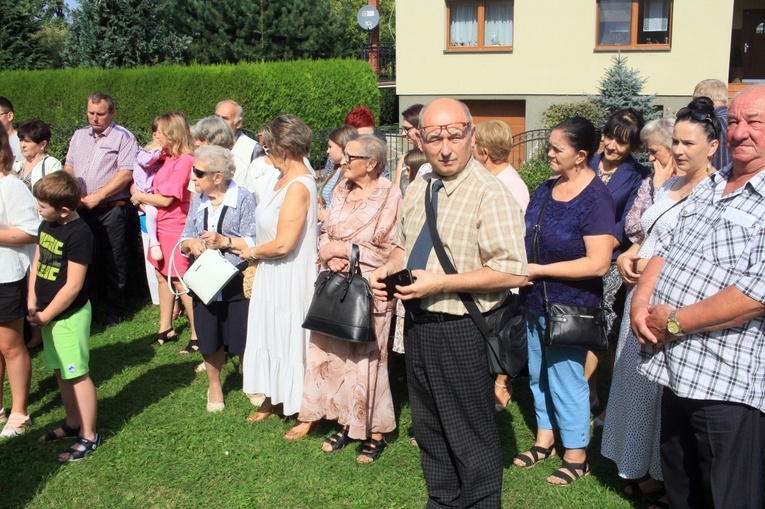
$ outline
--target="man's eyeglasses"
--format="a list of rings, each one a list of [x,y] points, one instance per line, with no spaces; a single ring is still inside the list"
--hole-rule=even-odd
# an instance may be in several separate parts
[[[689,117],[698,122],[708,122],[712,129],[716,140],[719,136],[719,133],[714,121],[710,113],[701,110],[685,107],[678,110],[676,117],[677,119],[681,119]]]
[[[348,161],[346,162],[350,163],[354,160],[358,159],[362,159],[366,160],[371,159],[371,156],[355,155],[351,155],[345,152],[343,152],[343,160]]]
[[[420,130],[421,140],[426,144],[435,144],[440,143],[443,139],[447,139],[450,143],[459,143],[469,136],[471,132],[472,126],[470,122],[455,122],[450,124],[440,125],[423,126]],[[448,136],[442,139],[442,135],[445,130]]]
[[[201,170],[197,168],[194,166],[192,166],[192,171],[195,176],[199,179],[206,177],[204,176],[206,175],[215,173],[217,172],[210,172],[205,170]]]

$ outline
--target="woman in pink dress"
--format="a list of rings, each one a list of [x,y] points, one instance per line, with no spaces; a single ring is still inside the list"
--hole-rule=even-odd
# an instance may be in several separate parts
[[[148,256],[148,260],[155,268],[155,273],[159,284],[160,308],[159,332],[155,344],[160,345],[179,340],[172,325],[174,297],[167,280],[172,281],[178,291],[182,290],[176,276],[183,276],[189,264],[188,258],[182,255],[178,249],[174,249],[183,232],[190,203],[189,181],[194,161],[193,153],[194,147],[188,120],[183,112],[169,112],[155,119],[157,127],[156,137],[165,157],[164,162],[153,178],[153,193],[134,193],[131,198],[134,204],[148,204],[158,208],[157,219],[157,235],[162,253],[162,260],[156,260]],[[198,350],[192,310],[192,299],[187,293],[180,297],[187,313],[191,332],[191,339],[185,351],[189,352]],[[171,256],[175,258],[173,263],[178,273],[169,274]]]
[[[301,407],[297,423],[284,438],[294,439],[304,436],[315,422],[323,418],[338,421],[343,428],[325,439],[323,447],[324,452],[331,452],[346,446],[353,440],[364,440],[356,459],[361,463],[369,463],[377,459],[385,445],[383,435],[395,430],[396,424],[388,377],[387,356],[388,331],[395,301],[385,302],[374,300],[374,320],[377,342],[352,343],[312,331],[306,359],[306,370]],[[385,143],[373,135],[363,135],[347,143],[343,158],[345,180],[337,184],[320,241],[319,257],[324,268],[336,271],[346,271],[349,267],[349,255],[353,244],[359,245],[361,269],[364,277],[386,262],[392,250],[392,241],[401,202],[401,191],[386,178],[380,177],[388,158]]]

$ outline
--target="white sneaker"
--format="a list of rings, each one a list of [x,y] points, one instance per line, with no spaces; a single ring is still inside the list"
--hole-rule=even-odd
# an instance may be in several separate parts
[[[6,438],[19,436],[25,432],[27,426],[31,425],[32,422],[30,416],[19,413],[11,413],[2,431],[0,431],[0,437]]]

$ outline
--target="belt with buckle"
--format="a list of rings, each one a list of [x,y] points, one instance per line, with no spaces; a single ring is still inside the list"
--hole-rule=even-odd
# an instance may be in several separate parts
[[[439,323],[454,321],[469,318],[469,315],[456,315],[445,313],[423,311],[418,309],[407,313],[411,321],[416,324]]]

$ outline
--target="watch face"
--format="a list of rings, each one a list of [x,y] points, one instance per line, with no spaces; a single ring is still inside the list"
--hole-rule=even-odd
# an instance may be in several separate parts
[[[673,335],[677,335],[680,331],[680,329],[679,324],[675,321],[673,320],[669,320],[667,324],[667,329],[669,333]]]

